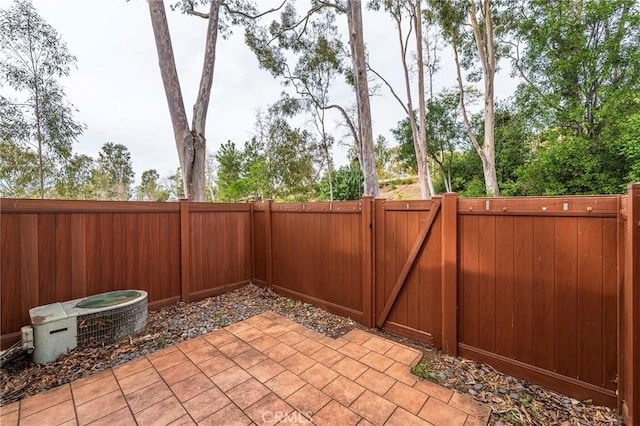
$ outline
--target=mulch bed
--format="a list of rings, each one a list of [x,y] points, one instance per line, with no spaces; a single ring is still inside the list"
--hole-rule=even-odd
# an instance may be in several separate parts
[[[20,356],[3,366],[0,372],[0,405],[5,405],[49,389],[126,362],[187,339],[204,334],[270,310],[330,337],[339,337],[354,328],[365,328],[350,319],[331,314],[314,306],[279,296],[270,290],[248,285],[235,291],[189,304],[181,303],[149,313],[147,328],[143,333],[116,344],[105,346],[80,348],[63,355],[54,362],[41,365],[35,364],[26,356]],[[492,407],[491,424],[502,425],[515,424],[558,425],[618,425],[623,423],[619,415],[609,408],[591,405],[498,372],[489,366],[466,360],[447,356],[422,344],[384,332],[365,329],[421,350],[436,381],[440,384],[466,394]]]

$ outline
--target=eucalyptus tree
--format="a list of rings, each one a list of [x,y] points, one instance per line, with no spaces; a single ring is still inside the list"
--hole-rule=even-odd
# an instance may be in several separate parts
[[[495,196],[499,195],[499,186],[496,172],[494,127],[495,91],[494,83],[498,56],[500,48],[496,39],[495,19],[499,11],[498,2],[490,0],[455,0],[451,1],[429,0],[433,17],[441,27],[443,36],[450,44],[453,50],[459,94],[459,103],[462,117],[469,139],[482,162],[486,193]],[[474,81],[483,80],[484,112],[484,133],[481,144],[474,132],[465,97],[465,90],[462,73],[462,67],[470,71],[467,77]],[[481,69],[473,69],[478,62]]]
[[[206,121],[213,79],[216,56],[216,47],[219,33],[228,34],[231,26],[237,24],[252,25],[252,21],[281,8],[284,3],[279,7],[260,13],[252,2],[243,0],[181,0],[172,5],[172,9],[178,9],[187,14],[209,20],[205,41],[204,62],[197,96],[193,108],[192,123],[188,122],[175,62],[170,33],[163,0],[148,0],[149,8],[162,79],[169,108],[182,175],[184,191],[188,198],[197,201],[205,201],[207,188],[206,179]],[[199,11],[197,6],[208,6],[206,11]]]
[[[103,145],[99,153],[95,178],[98,189],[98,197],[104,199],[109,199],[128,200],[130,197],[130,188],[135,176],[132,165],[130,153],[127,147],[121,144],[116,144],[109,142]]]
[[[279,20],[274,21],[266,27],[255,27],[246,33],[247,43],[255,53],[262,67],[270,71],[273,75],[284,78],[287,84],[294,86],[295,95],[301,98],[306,103],[310,103],[324,120],[324,110],[333,109],[338,110],[351,131],[357,150],[359,162],[365,176],[365,193],[378,196],[379,189],[375,166],[367,74],[363,37],[361,5],[359,1],[328,1],[312,0],[310,9],[299,15],[292,2],[286,4]],[[355,89],[357,109],[357,120],[353,120],[345,107],[328,101],[329,82],[340,72]],[[336,13],[346,15],[349,34],[350,51],[344,56],[343,42],[336,37],[338,33],[334,23]],[[292,54],[298,61],[295,66],[288,65]],[[297,101],[289,97],[283,101],[289,105]],[[319,73],[325,75],[318,81]]]
[[[4,141],[17,146],[16,152],[32,151],[37,155],[39,186],[39,194],[42,199],[45,194],[46,163],[51,162],[63,162],[71,158],[72,144],[84,130],[84,125],[74,120],[73,114],[75,109],[67,100],[59,79],[69,75],[71,69],[76,63],[76,58],[71,55],[55,29],[42,19],[30,2],[25,0],[17,0],[9,8],[0,10],[0,81],[8,87],[15,98],[4,97],[2,104],[12,106],[14,123],[21,123],[19,132],[5,132]],[[5,122],[6,114],[0,114],[3,122],[0,126],[6,130],[12,127]]]
[[[154,169],[150,169],[143,172],[141,176],[141,181],[140,185],[136,187],[135,191],[136,193],[136,199],[144,201],[167,201],[170,195],[169,191],[160,181],[160,174]]]
[[[387,79],[373,69],[368,68],[385,83],[394,97],[399,103],[407,115],[410,124],[422,199],[429,199],[434,193],[428,159],[429,155],[428,150],[426,127],[425,78],[425,63],[423,59],[423,33],[421,0],[386,0],[370,2],[371,8],[378,9],[382,6],[392,17],[396,25],[402,69],[404,79],[405,101],[399,96]],[[411,80],[409,58],[409,44],[413,33],[417,65],[417,74],[418,86],[417,90],[419,123],[416,119]]]

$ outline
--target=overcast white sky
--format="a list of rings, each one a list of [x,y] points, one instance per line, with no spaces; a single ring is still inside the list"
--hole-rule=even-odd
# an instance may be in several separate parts
[[[173,173],[178,166],[177,153],[159,70],[147,2],[142,0],[33,0],[33,4],[44,19],[56,29],[77,59],[78,69],[62,81],[69,100],[78,110],[77,119],[88,126],[74,147],[75,151],[96,157],[101,146],[107,142],[124,144],[130,149],[137,182],[144,170],[155,168],[163,177]],[[257,108],[264,110],[279,98],[283,87],[265,71],[259,69],[253,53],[244,45],[242,32],[238,29],[232,38],[225,40],[219,37],[212,94],[207,123],[208,151],[216,151],[222,142],[231,140],[241,145],[252,136]],[[166,6],[183,96],[189,119],[200,78],[207,21],[172,11]],[[364,35],[372,65],[396,85],[398,92],[403,93],[401,68],[394,23],[382,13],[364,11]],[[392,141],[389,131],[404,116],[396,100],[382,87],[379,95],[372,98],[372,112],[374,136],[382,134]],[[441,70],[437,76],[436,89],[455,85],[455,72],[446,49]],[[512,93],[516,83],[511,79],[503,77],[496,80],[498,98],[507,97]],[[332,101],[347,105],[354,103],[353,94],[345,87],[334,92]],[[336,146],[335,155],[337,164],[345,164],[344,148]],[[258,6],[267,8],[273,1],[257,0]],[[334,135],[339,141],[345,129],[336,129]],[[7,8],[12,2],[0,0],[0,8]]]

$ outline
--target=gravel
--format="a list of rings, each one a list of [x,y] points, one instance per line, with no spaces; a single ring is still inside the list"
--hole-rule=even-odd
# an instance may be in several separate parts
[[[114,345],[80,348],[63,355],[54,362],[41,365],[33,363],[28,356],[21,356],[4,365],[0,371],[0,407],[43,391],[129,361],[160,349],[268,311],[272,311],[330,337],[339,337],[354,328],[365,328],[350,319],[331,314],[310,304],[292,300],[278,295],[271,290],[248,285],[237,290],[189,304],[181,303],[149,313],[147,328],[142,333]],[[382,331],[366,330],[421,350],[433,373],[437,383],[466,394],[492,407],[491,425],[533,424],[592,425],[622,425],[622,420],[614,410],[579,401],[527,382],[499,373],[490,366],[459,358],[450,357],[423,344]]]

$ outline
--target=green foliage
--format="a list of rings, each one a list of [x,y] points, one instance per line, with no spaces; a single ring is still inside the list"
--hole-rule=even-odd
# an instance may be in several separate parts
[[[0,138],[0,197],[30,198],[37,195],[39,190],[38,179],[38,160],[37,156],[33,151],[26,149],[21,145],[12,143]]]
[[[16,99],[0,96],[0,102],[3,110],[0,114],[0,125],[3,141],[14,145],[13,153],[31,151],[35,153],[38,161],[39,193],[43,198],[47,189],[54,185],[50,173],[52,165],[62,167],[72,156],[72,144],[83,131],[85,127],[73,119],[74,107],[66,101],[64,91],[58,81],[60,77],[69,75],[71,67],[75,65],[75,57],[70,54],[55,29],[43,20],[29,1],[17,0],[9,8],[0,10],[0,82],[3,86],[11,89],[10,94]],[[15,168],[23,170],[30,165],[16,163]],[[16,156],[15,160],[28,159],[24,156]],[[28,176],[17,170],[22,177]],[[30,195],[28,190],[23,194]],[[23,184],[30,185],[30,181]]]
[[[360,168],[356,166],[342,166],[332,174],[333,186],[333,200],[360,200],[364,190],[364,177]],[[318,185],[318,198],[322,200],[329,200],[329,175],[325,174]]]
[[[127,147],[121,144],[116,144],[109,142],[103,145],[99,153],[96,172],[94,175],[94,181],[96,185],[97,197],[100,199],[107,199],[128,200],[131,196],[130,191],[130,187],[134,179],[134,174],[129,151]]]
[[[615,177],[603,168],[603,159],[612,153],[595,150],[592,142],[583,137],[563,136],[550,131],[536,152],[534,158],[519,170],[521,191],[525,195],[595,194],[622,191]]]
[[[158,173],[154,168],[143,172],[141,178],[141,184],[135,189],[137,199],[145,201],[166,201],[169,199],[170,193],[166,187],[159,182],[160,177]]]
[[[431,382],[438,383],[438,379],[434,372],[433,372],[429,361],[425,360],[426,361],[422,361],[411,368],[411,372],[415,375]]]
[[[68,199],[94,199],[96,195],[95,181],[96,173],[95,163],[92,157],[84,155],[74,155],[62,169],[60,174],[56,178],[55,188],[57,197]]]
[[[215,155],[218,165],[217,182],[218,194],[218,201],[225,201],[238,202],[242,196],[246,195],[246,182],[242,181],[243,169],[243,153],[237,149],[233,142],[229,141],[222,144],[220,150]]]

